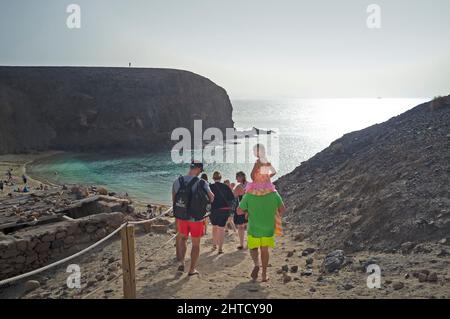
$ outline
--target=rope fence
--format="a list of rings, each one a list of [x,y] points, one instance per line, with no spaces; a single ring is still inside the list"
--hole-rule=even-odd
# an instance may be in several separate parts
[[[164,212],[155,217],[146,220],[136,221],[126,221],[105,237],[84,249],[72,255],[35,270],[0,281],[0,287],[4,286],[35,275],[56,267],[69,261],[85,254],[108,240],[121,231],[122,243],[122,272],[111,280],[111,281],[89,293],[82,298],[85,299],[92,295],[100,289],[105,287],[113,281],[125,275],[124,280],[124,294],[125,298],[135,298],[135,267],[157,253],[178,236],[176,234],[163,244],[150,255],[144,258],[135,264],[134,230],[134,226],[149,223],[169,214],[173,210],[170,208]]]

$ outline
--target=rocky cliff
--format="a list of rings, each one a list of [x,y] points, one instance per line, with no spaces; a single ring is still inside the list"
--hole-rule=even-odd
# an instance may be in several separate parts
[[[291,229],[304,235],[324,248],[341,248],[354,251],[366,249],[387,251],[410,249],[419,243],[430,241],[450,242],[450,96],[440,98],[415,108],[386,122],[344,136],[287,175],[279,179],[277,186],[284,197],[289,210],[286,218]]]
[[[232,106],[225,90],[204,77],[186,71],[167,69],[60,67],[0,67],[0,154],[36,151],[52,149],[81,151],[107,149],[118,150],[127,149],[148,150],[170,143],[170,133],[174,128],[181,127],[192,129],[194,119],[203,119],[203,128],[212,127],[224,128],[233,127],[232,114]]]

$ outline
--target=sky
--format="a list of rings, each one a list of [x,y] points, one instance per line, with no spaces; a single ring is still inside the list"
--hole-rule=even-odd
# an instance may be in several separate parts
[[[65,66],[106,66],[127,67],[130,61],[133,67],[173,68],[187,70],[206,76],[227,90],[231,98],[332,98],[389,97],[416,98],[450,94],[450,1],[446,0],[310,0],[74,0],[0,0],[0,65]],[[78,4],[81,9],[80,16],[81,27],[70,29],[66,23],[70,14],[65,11],[70,4]],[[368,13],[367,9],[372,3],[380,7],[380,28],[368,28],[367,21],[372,12]]]

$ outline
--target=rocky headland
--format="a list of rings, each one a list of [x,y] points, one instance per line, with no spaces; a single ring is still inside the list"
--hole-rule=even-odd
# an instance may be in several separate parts
[[[193,119],[203,119],[203,128],[214,127],[221,129],[233,127],[231,102],[225,90],[206,78],[187,71],[167,69],[76,67],[8,67],[0,66],[0,117],[2,121],[0,128],[0,154],[21,153],[50,150],[91,151],[108,150],[133,150],[144,151],[164,147],[171,143],[170,139],[172,130],[178,127],[193,128]]]

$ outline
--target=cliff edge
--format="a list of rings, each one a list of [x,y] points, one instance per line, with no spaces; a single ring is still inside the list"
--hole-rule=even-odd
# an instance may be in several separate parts
[[[86,151],[91,150],[149,150],[170,144],[170,134],[174,128],[181,127],[192,129],[194,119],[203,119],[203,128],[216,127],[222,129],[233,127],[231,102],[225,90],[208,79],[190,72],[170,69],[116,68],[65,67],[0,67],[0,154],[52,150]]]

